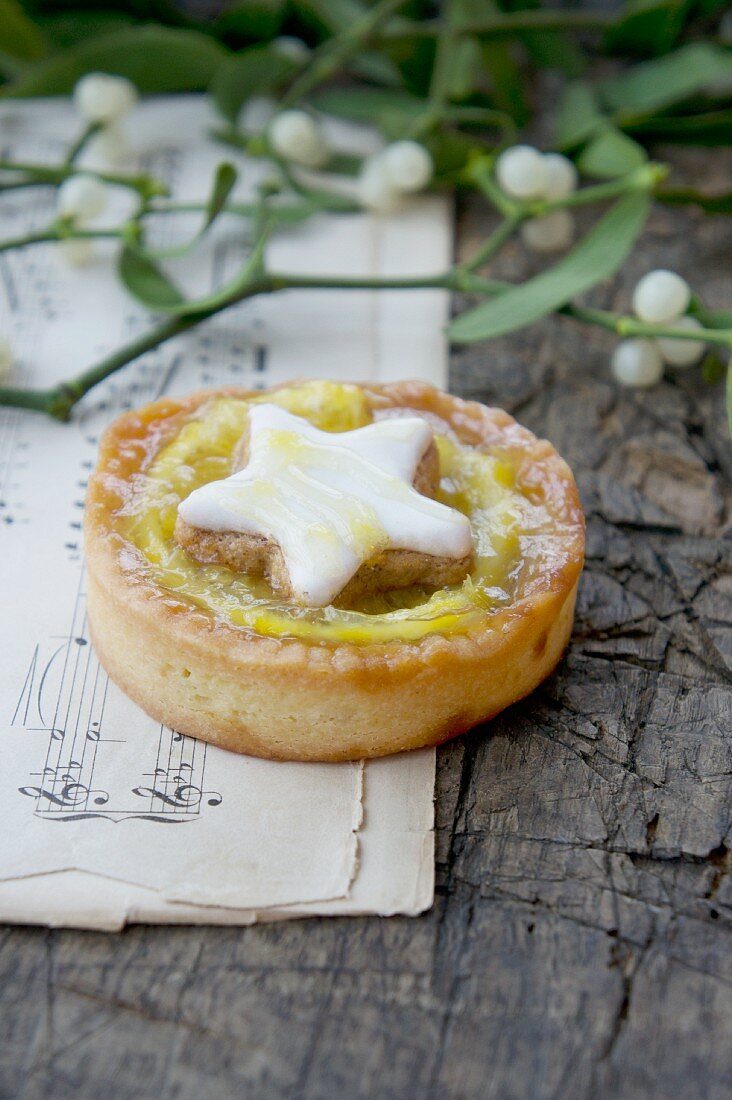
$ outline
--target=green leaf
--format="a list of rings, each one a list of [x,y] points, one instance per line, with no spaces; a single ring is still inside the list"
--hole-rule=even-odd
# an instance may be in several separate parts
[[[642,146],[620,131],[609,126],[593,137],[578,158],[577,163],[580,172],[587,176],[598,178],[615,178],[627,174],[647,162],[647,156]]]
[[[492,97],[498,107],[512,116],[520,126],[527,121],[529,114],[525,91],[525,81],[519,65],[512,56],[509,43],[494,40],[484,42],[482,46],[482,57],[484,66],[490,78]]]
[[[448,129],[442,129],[421,140],[432,156],[435,168],[435,175],[438,180],[443,180],[461,172],[466,165],[472,158],[481,153],[485,154],[485,147],[477,138],[456,130]]]
[[[227,6],[216,21],[216,28],[219,33],[226,35],[235,35],[242,38],[263,41],[270,40],[278,34],[284,18],[286,7],[285,0],[240,0]]]
[[[462,37],[455,44],[448,86],[449,91],[448,100],[460,102],[467,99],[480,88],[482,73],[482,58],[480,45],[477,39],[473,37]]]
[[[404,132],[425,115],[426,105],[424,101],[408,93],[368,87],[327,88],[314,96],[313,105],[322,112],[351,121],[371,124],[390,135],[395,132]]]
[[[224,208],[229,196],[237,181],[237,172],[234,166],[228,162],[222,162],[217,167],[212,190],[207,205],[207,211],[203,231],[207,230],[213,223]]]
[[[623,20],[605,33],[604,46],[608,53],[622,53],[626,52],[658,56],[669,52],[677,40],[683,28],[690,6],[686,0],[627,0],[623,8]]]
[[[707,353],[701,363],[701,370],[703,379],[707,384],[716,385],[724,378],[726,373],[725,366],[716,349]]]
[[[661,141],[680,144],[711,146],[732,145],[732,108],[698,114],[671,116],[657,116],[645,122],[641,122],[624,127],[629,132],[638,135],[649,141]]]
[[[650,200],[646,193],[637,192],[625,196],[616,203],[573,250],[553,268],[463,314],[454,321],[448,330],[451,338],[459,342],[473,342],[502,335],[526,326],[559,309],[590,288],[615,273],[627,257],[647,218]]]
[[[398,67],[394,63],[387,55],[373,51],[364,51],[356,54],[346,62],[348,71],[354,75],[376,83],[382,84],[388,87],[399,87],[402,82]]]
[[[79,78],[88,72],[99,71],[125,76],[133,82],[141,93],[154,93],[203,90],[207,88],[215,72],[228,55],[226,50],[206,35],[195,31],[174,29],[160,26],[139,26],[87,40],[75,47],[37,64],[8,88],[9,94],[20,97],[69,94]]]
[[[321,33],[325,31],[333,34],[346,31],[356,22],[364,18],[369,8],[358,0],[294,0],[293,6],[301,17],[309,24],[315,26]]]
[[[724,310],[718,311],[708,310],[699,304],[692,301],[692,305],[688,311],[701,322],[704,328],[715,329],[732,329],[732,310]]]
[[[45,38],[41,32],[25,13],[17,0],[0,0],[0,53],[26,61],[34,61],[42,57],[47,53],[48,48]]]
[[[708,214],[732,214],[732,190],[725,193],[715,194],[708,194],[692,188],[660,188],[655,191],[655,196],[658,201],[673,205],[695,205]]]
[[[205,208],[205,217],[200,227],[193,237],[179,245],[160,249],[142,247],[134,241],[128,242],[128,247],[132,252],[136,251],[150,260],[181,257],[187,253],[205,234],[225,207],[229,196],[237,181],[237,172],[233,165],[227,162],[223,162],[217,167],[210,195]],[[246,216],[253,217],[257,208],[252,206],[247,212]],[[241,208],[237,208],[237,213],[241,212]]]
[[[225,207],[229,196],[237,181],[237,172],[233,165],[227,162],[223,162],[217,166],[210,196],[205,208],[205,217],[199,229],[191,239],[179,245],[161,249],[142,248],[134,242],[129,243],[129,249],[145,254],[150,258],[169,258],[180,257],[190,250],[205,234]]]
[[[535,64],[547,69],[559,71],[574,79],[585,71],[585,56],[571,36],[561,30],[543,31],[526,31],[519,35],[528,53]],[[520,6],[534,10],[540,7],[539,3],[531,2]]]
[[[241,298],[263,272],[264,254],[267,242],[278,219],[268,212],[261,223],[262,208],[258,206],[255,214],[256,236],[249,257],[237,273],[229,280],[208,294],[196,299],[186,299],[178,287],[156,264],[152,255],[133,243],[126,244],[120,255],[118,270],[122,282],[132,295],[154,312],[178,316],[207,315]]]
[[[79,11],[39,17],[39,25],[46,36],[56,48],[65,49],[76,46],[86,39],[112,34],[136,25],[137,21],[133,17],[117,12],[93,12]]]
[[[575,148],[588,139],[605,121],[591,86],[581,81],[574,81],[566,86],[560,98],[557,110],[556,127],[557,142],[560,148],[565,149]]]
[[[732,82],[732,52],[709,43],[696,42],[688,44],[660,59],[642,63],[600,85],[602,97],[609,107],[616,111],[626,111],[631,115],[668,108],[721,82]]]
[[[230,122],[235,123],[243,106],[252,96],[272,93],[298,71],[298,65],[291,59],[264,46],[252,46],[226,58],[216,71],[210,85],[209,90],[220,113]]]
[[[155,312],[178,312],[181,307],[185,305],[186,300],[178,287],[167,277],[144,251],[128,244],[121,251],[118,263],[118,273],[123,284],[136,299]]]

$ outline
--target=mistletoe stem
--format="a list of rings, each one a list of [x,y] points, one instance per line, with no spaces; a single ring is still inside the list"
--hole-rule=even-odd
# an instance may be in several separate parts
[[[523,220],[523,215],[518,212],[504,218],[470,260],[464,265],[464,269],[469,272],[475,272],[487,263],[503,246],[507,242]]]
[[[124,345],[75,378],[59,384],[51,389],[41,391],[0,387],[0,405],[24,408],[45,413],[53,418],[64,421],[68,419],[72,409],[89,390],[124,366],[196,324],[200,318],[196,315],[192,317],[176,317],[168,319],[136,340]]]
[[[72,163],[66,163],[59,165],[46,165],[23,162],[17,162],[0,159],[0,172],[5,171],[22,174],[31,178],[21,181],[13,180],[9,186],[15,186],[41,184],[57,186],[78,171]],[[132,175],[84,170],[84,174],[91,175],[103,182],[117,186],[126,187],[139,193],[143,199],[169,195],[169,188],[159,180],[146,174]]]
[[[65,166],[73,166],[75,162],[90,140],[94,135],[101,131],[102,127],[101,123],[97,122],[88,124],[75,143],[70,147],[64,160]]]
[[[77,229],[68,225],[54,224],[43,230],[14,238],[9,238],[0,242],[0,253],[11,250],[20,249],[41,243],[58,242],[75,239],[106,239],[121,238],[123,234],[122,230],[115,228],[92,230]]]
[[[296,78],[280,101],[279,110],[284,110],[298,103],[311,93],[314,89],[340,71],[351,57],[360,50],[364,42],[372,37],[379,27],[400,8],[404,6],[406,0],[380,0],[366,15],[347,30],[326,42],[316,50],[306,69]]]
[[[0,388],[0,405],[19,407],[43,412],[57,419],[67,420],[75,404],[95,386],[129,363],[202,322],[254,296],[290,290],[391,290],[440,289],[491,296],[514,288],[512,283],[479,277],[463,266],[430,276],[391,278],[305,276],[291,273],[263,273],[208,309],[168,318],[137,339],[125,345],[76,377],[49,390],[37,391],[8,387]],[[690,339],[689,331],[672,326],[653,326],[614,312],[568,304],[556,311],[577,321],[598,326],[622,336],[633,336]],[[693,334],[693,339],[732,348],[732,328],[704,328]]]
[[[598,11],[524,10],[515,12],[499,13],[481,18],[461,20],[456,25],[457,33],[482,37],[497,37],[529,31],[574,30],[605,31],[619,25],[622,16]],[[442,20],[409,21],[400,19],[389,24],[380,31],[379,39],[391,41],[408,38],[439,37],[443,25]]]

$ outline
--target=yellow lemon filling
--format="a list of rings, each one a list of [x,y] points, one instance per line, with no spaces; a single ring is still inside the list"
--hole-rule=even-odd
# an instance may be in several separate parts
[[[515,489],[513,471],[508,462],[457,443],[443,434],[435,436],[440,456],[441,482],[438,499],[466,514],[471,522],[475,551],[473,570],[462,584],[432,592],[415,586],[365,598],[358,608],[345,610],[334,606],[312,609],[295,607],[277,598],[265,579],[234,572],[226,567],[196,563],[175,541],[174,533],[178,504],[200,485],[229,476],[233,450],[243,434],[250,405],[262,401],[277,403],[323,430],[337,432],[362,427],[373,419],[360,388],[332,383],[303,383],[250,399],[223,397],[211,401],[184,425],[174,440],[162,449],[144,475],[132,509],[122,518],[124,533],[143,555],[150,580],[229,624],[270,636],[288,636],[316,642],[368,644],[391,641],[414,641],[428,634],[467,630],[492,609],[507,605],[511,600],[520,563],[520,535],[527,502]]]

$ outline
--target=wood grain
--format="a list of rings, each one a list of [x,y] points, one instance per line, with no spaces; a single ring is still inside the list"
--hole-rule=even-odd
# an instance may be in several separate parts
[[[706,387],[695,372],[679,373],[648,394],[618,390],[608,378],[609,336],[555,320],[509,338],[454,353],[453,391],[504,406],[534,431],[547,435],[576,470],[588,515],[588,556],[573,644],[557,675],[529,700],[439,753],[438,897],[433,911],[419,919],[314,920],[244,929],[135,928],[113,935],[6,928],[0,931],[0,1098],[17,1099],[183,1100],[399,1100],[414,1097],[442,1100],[667,1100],[722,1100],[732,1089],[732,892],[730,822],[732,771],[732,584],[729,517],[732,452],[727,441],[721,388]],[[685,211],[661,209],[621,279],[593,295],[603,305],[626,308],[634,280],[654,266],[680,270],[713,308],[731,304],[729,223]],[[468,207],[460,216],[460,244],[465,253],[493,227],[484,210]],[[510,247],[495,274],[518,279],[539,267],[518,245]],[[686,155],[686,172],[710,178],[704,153]]]

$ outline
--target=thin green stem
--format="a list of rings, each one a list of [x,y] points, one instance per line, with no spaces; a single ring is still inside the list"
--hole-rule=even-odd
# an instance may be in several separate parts
[[[0,242],[0,253],[11,250],[20,249],[40,243],[57,242],[72,239],[109,239],[123,236],[121,230],[114,228],[103,228],[92,230],[77,229],[73,227],[59,223],[50,226],[43,230],[14,238],[9,238]]]
[[[273,154],[271,158],[278,168],[284,180],[297,195],[320,210],[342,213],[360,212],[361,208],[354,200],[323,188],[314,188],[307,185],[298,178],[297,169],[293,168],[287,161]]]
[[[455,268],[431,276],[382,278],[374,277],[342,277],[308,276],[290,273],[271,272],[266,276],[266,292],[296,289],[322,290],[327,289],[363,290],[442,289],[476,293],[500,293],[512,284],[481,278]]]
[[[58,230],[47,229],[42,231],[0,241],[0,252],[21,249],[36,244],[59,240]]]
[[[68,410],[92,388],[124,366],[190,328],[204,318],[197,315],[183,317],[176,316],[167,319],[148,332],[118,349],[64,385],[64,389],[72,400]]]
[[[73,379],[49,390],[42,391],[0,388],[0,404],[40,411],[61,420],[67,419],[75,404],[91,389],[124,366],[183,332],[247,299],[258,295],[296,289],[385,290],[443,289],[485,295],[499,294],[513,288],[514,284],[480,277],[463,268],[455,268],[431,276],[392,278],[306,276],[282,272],[261,273],[255,264],[251,269],[252,281],[241,281],[230,295],[194,313],[169,317],[141,337],[125,345]],[[613,312],[568,304],[556,312],[578,321],[595,325],[622,336],[638,336],[689,339],[689,331],[671,326],[653,326]],[[722,329],[702,329],[692,338],[732,348],[732,328]]]
[[[471,162],[464,170],[463,175],[466,181],[478,187],[483,194],[504,217],[513,217],[522,212],[522,204],[517,203],[504,193],[493,178],[493,168],[494,158],[482,155]]]
[[[557,209],[567,209],[602,202],[632,191],[649,191],[666,178],[669,170],[665,164],[652,163],[643,166],[626,175],[605,183],[584,187],[561,199],[550,201],[532,202],[525,205],[531,216],[539,216]]]
[[[621,317],[614,328],[620,336],[629,337],[666,338],[687,340],[691,339],[722,346],[732,348],[732,329],[701,329],[692,331],[669,324],[665,325],[649,325],[630,317]]]
[[[518,12],[502,13],[457,22],[456,29],[460,34],[473,35],[481,37],[495,37],[539,30],[549,31],[554,30],[605,31],[619,24],[622,15],[595,11],[523,10]],[[425,20],[417,22],[399,19],[385,26],[379,33],[379,39],[390,41],[423,37],[439,37],[442,26],[442,19]]]
[[[31,178],[25,181],[12,181],[15,186],[19,183],[57,185],[78,172],[73,164],[46,165],[23,162],[16,162],[0,159],[0,172],[5,171],[22,174]],[[132,175],[85,170],[84,174],[91,175],[108,184],[125,187],[137,191],[143,199],[169,195],[169,190],[163,182],[145,174]]]
[[[93,136],[102,130],[102,123],[96,122],[88,125],[81,134],[77,140],[69,149],[64,160],[65,166],[72,166]]]
[[[13,181],[0,183],[0,193],[29,188],[48,186],[48,182],[44,180],[24,179]]]
[[[518,212],[504,218],[476,252],[463,266],[466,271],[475,272],[496,255],[517,229],[524,217],[522,213]]]
[[[119,348],[79,375],[50,389],[42,391],[0,387],[0,405],[25,408],[46,413],[55,419],[67,420],[73,408],[92,388],[129,363],[204,320],[206,315],[196,315],[169,318],[137,339]]]
[[[437,118],[441,118],[448,103],[449,103],[455,55],[456,37],[454,11],[454,5],[448,0],[440,24],[440,30],[437,40],[435,57],[432,69],[428,97],[431,113]]]
[[[315,50],[308,65],[296,78],[280,101],[280,109],[284,110],[298,103],[311,94],[314,89],[341,70],[349,59],[362,48],[364,42],[373,37],[376,31],[400,8],[405,4],[406,0],[380,0],[365,16],[346,31],[328,40]]]
[[[19,408],[46,413],[51,416],[55,416],[51,409],[56,390],[30,390],[12,387],[0,386],[0,406]]]
[[[633,317],[613,312],[587,307],[570,305],[559,311],[579,321],[601,327],[623,337],[635,337],[689,340],[699,340],[705,343],[723,346],[732,348],[732,328],[718,328],[704,327],[694,331],[669,324],[665,325],[645,323]]]

